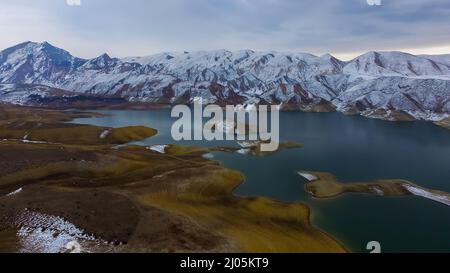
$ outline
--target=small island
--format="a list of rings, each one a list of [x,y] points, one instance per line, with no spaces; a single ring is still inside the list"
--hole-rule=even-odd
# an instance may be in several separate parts
[[[335,176],[329,173],[323,172],[301,171],[297,173],[306,180],[305,189],[308,193],[317,198],[330,198],[339,196],[346,193],[356,193],[369,194],[383,196],[419,196],[428,199],[450,206],[450,194],[442,191],[427,189],[419,186],[407,180],[395,179],[379,180],[371,182],[351,183],[345,183],[339,182]]]

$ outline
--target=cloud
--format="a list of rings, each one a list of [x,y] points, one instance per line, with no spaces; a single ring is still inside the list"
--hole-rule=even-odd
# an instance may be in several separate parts
[[[320,54],[329,52],[343,56],[371,50],[401,50],[431,48],[445,48],[450,45],[450,36],[447,29],[450,24],[450,2],[446,0],[331,0],[324,1],[308,0],[108,0],[84,0],[81,5],[81,0],[36,0],[32,1],[17,0],[8,2],[0,11],[0,47],[6,47],[21,40],[48,40],[83,57],[92,57],[105,52],[118,56],[143,55],[165,51],[202,50],[225,48],[226,49],[244,49],[290,51],[302,51]]]

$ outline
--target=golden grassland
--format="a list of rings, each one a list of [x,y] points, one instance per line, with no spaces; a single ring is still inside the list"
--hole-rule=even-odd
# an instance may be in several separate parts
[[[163,183],[158,183],[152,190],[137,193],[139,201],[145,204],[159,207],[190,218],[204,226],[209,230],[213,230],[232,239],[236,247],[234,251],[265,252],[345,252],[344,248],[330,237],[311,226],[310,219],[310,210],[306,205],[299,203],[282,203],[266,198],[259,197],[251,198],[236,197],[232,195],[233,190],[242,182],[243,178],[241,174],[237,172],[223,169],[216,166],[209,166],[195,169],[184,170],[178,173],[169,173],[159,178]],[[207,177],[198,178],[201,173],[205,173]],[[142,189],[143,185],[136,185],[137,189]]]
[[[157,131],[154,129],[141,126],[134,126],[122,128],[111,128],[86,125],[60,123],[79,117],[89,116],[89,113],[75,112],[60,112],[52,110],[38,110],[26,108],[1,107],[0,110],[0,139],[7,140],[21,140],[39,142],[59,143],[81,145],[122,144],[137,140],[144,139],[156,135]]]
[[[9,251],[14,241],[14,230],[21,228],[14,225],[14,217],[24,209],[62,217],[90,234],[119,246],[113,250],[120,252],[346,252],[345,248],[334,239],[312,226],[310,222],[310,209],[303,203],[282,203],[266,198],[249,198],[233,196],[233,190],[245,180],[241,173],[224,168],[216,162],[203,157],[210,149],[169,145],[164,155],[136,145],[116,147],[116,145],[147,138],[156,134],[156,130],[144,127],[108,128],[64,123],[76,117],[82,117],[96,114],[15,107],[0,106],[0,144],[0,252]],[[21,192],[13,196],[5,195],[20,188]],[[106,129],[108,133],[104,138],[100,137]],[[99,244],[98,251],[106,250]],[[16,250],[20,250],[20,243]]]
[[[311,174],[318,178],[309,182],[305,185],[305,190],[309,193],[318,198],[326,198],[335,197],[345,193],[356,193],[379,194],[390,196],[396,196],[411,195],[403,186],[404,183],[410,183],[409,181],[403,180],[381,180],[368,183],[342,183],[337,180],[335,176],[329,173],[321,172],[302,171],[301,173],[306,173]]]
[[[185,155],[202,154],[206,153],[210,151],[210,149],[204,147],[192,146],[171,145],[167,145],[165,152],[167,155],[180,156]]]

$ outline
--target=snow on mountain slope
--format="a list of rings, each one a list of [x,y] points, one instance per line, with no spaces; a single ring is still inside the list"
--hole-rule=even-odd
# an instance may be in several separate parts
[[[61,89],[80,94],[114,97],[133,102],[184,103],[192,102],[194,97],[203,97],[205,103],[234,104],[281,104],[284,108],[314,111],[332,110],[336,107],[342,111],[351,108],[362,114],[378,109],[410,113],[419,119],[434,119],[445,116],[450,113],[449,105],[450,55],[418,56],[400,52],[370,52],[360,56],[349,62],[343,62],[328,54],[319,57],[305,53],[257,52],[249,50],[233,51],[222,50],[189,52],[167,52],[144,57],[113,58],[106,54],[90,60],[76,58],[66,51],[57,48],[47,43],[38,43],[26,42],[0,52],[0,83],[20,85],[28,84],[27,89],[19,88],[13,97],[11,91],[0,93],[0,101],[15,101],[23,103],[28,100],[19,97],[32,95],[38,92],[46,94],[43,86]],[[31,85],[35,85],[35,90],[31,92]]]
[[[72,93],[42,85],[26,84],[0,84],[0,101],[3,102],[20,105],[28,105],[32,103],[34,99],[41,98],[47,98],[52,96],[56,96],[60,97],[64,96],[68,96]]]
[[[404,76],[409,77],[432,76],[447,76],[450,80],[450,67],[434,60],[423,57],[400,52],[369,52],[353,60],[343,68],[344,73],[365,75],[378,77],[379,76]]]
[[[437,63],[443,64],[449,67],[450,67],[450,54],[445,54],[441,55],[420,55],[420,57],[426,58],[433,61]]]
[[[60,81],[71,71],[83,64],[85,60],[79,58],[75,58],[66,51],[55,47],[46,42],[42,43],[25,42],[0,52],[0,83],[34,84],[33,83],[53,86],[57,86]]]
[[[117,95],[133,100],[155,102],[191,101],[194,96],[201,96],[208,102],[216,102],[239,103],[249,101],[253,103],[276,103],[292,100],[308,103],[314,101],[318,102],[324,100],[329,101],[337,95],[317,76],[333,75],[340,72],[343,64],[335,58],[322,58],[307,54],[285,54],[272,52],[264,53],[259,53],[248,50],[234,52],[221,50],[205,52],[164,53],[140,58],[126,58],[121,60],[115,59],[109,66],[102,69],[92,69],[91,60],[79,67],[73,72],[71,76],[59,84],[63,89],[99,94]]]
[[[426,79],[414,79],[403,77],[383,77],[369,81],[365,81],[358,85],[354,86],[343,92],[340,95],[334,102],[341,111],[350,108],[355,108],[360,112],[364,112],[372,109],[391,111],[397,111],[400,109],[418,119],[430,119],[428,120],[440,119],[450,113],[450,81],[446,80]]]

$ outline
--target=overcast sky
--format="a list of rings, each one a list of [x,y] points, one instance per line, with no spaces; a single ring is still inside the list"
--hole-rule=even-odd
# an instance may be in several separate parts
[[[81,5],[75,5],[79,0],[0,0],[0,48],[3,49],[23,41],[46,41],[63,48],[80,57],[91,58],[105,52],[118,57],[145,55],[166,51],[183,51],[221,49],[244,49],[307,52],[320,55],[326,53],[330,53],[344,59],[348,59],[360,53],[375,50],[400,50],[415,53],[441,54],[450,52],[450,0],[382,0],[380,5],[369,5],[368,2],[377,2],[381,0],[176,0],[81,0]]]

